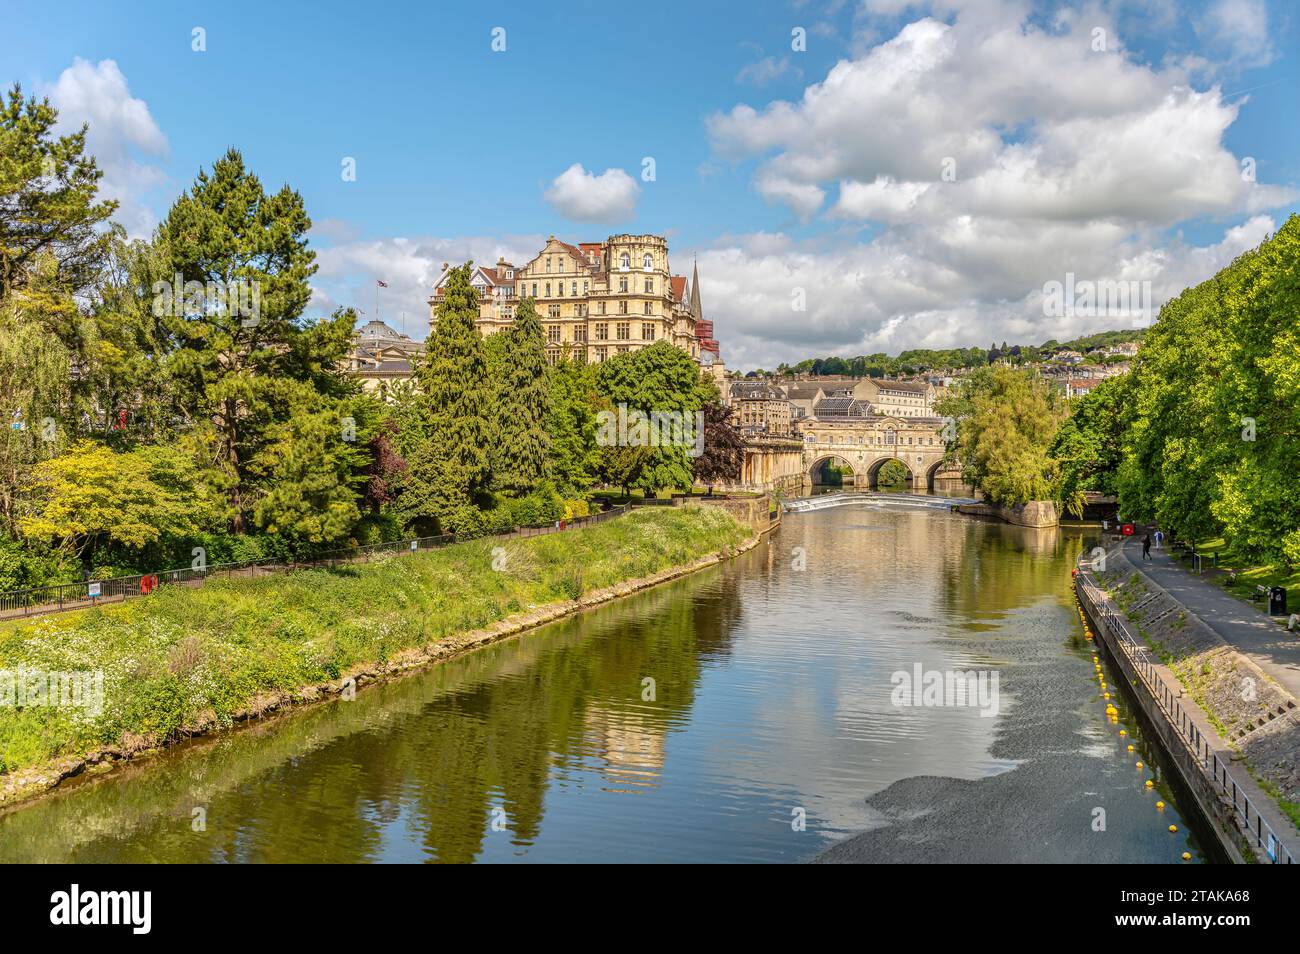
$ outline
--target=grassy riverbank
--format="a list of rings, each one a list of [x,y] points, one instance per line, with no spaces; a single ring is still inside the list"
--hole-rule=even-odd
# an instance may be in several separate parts
[[[0,707],[0,775],[108,745],[137,750],[175,739],[197,724],[227,725],[261,697],[334,680],[363,664],[382,663],[403,650],[423,648],[541,606],[574,600],[595,590],[647,576],[742,543],[753,533],[719,508],[693,507],[643,509],[594,527],[526,539],[477,541],[330,570],[302,570],[255,579],[215,581],[195,589],[168,587],[145,600],[7,625],[0,630],[0,670],[60,672],[104,671],[103,711],[95,715],[84,707]]]

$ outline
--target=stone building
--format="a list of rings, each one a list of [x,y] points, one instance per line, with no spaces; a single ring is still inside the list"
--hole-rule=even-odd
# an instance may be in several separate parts
[[[763,435],[777,437],[785,437],[791,434],[791,405],[781,388],[761,381],[739,381],[731,384],[729,399],[733,423],[746,435]]]
[[[484,335],[495,333],[512,323],[520,298],[533,297],[544,330],[548,360],[554,362],[567,351],[579,362],[596,362],[666,340],[699,361],[702,350],[711,352],[710,371],[719,377],[723,372],[720,349],[709,324],[699,328],[703,319],[697,270],[688,288],[683,277],[671,275],[667,241],[662,236],[619,234],[600,242],[570,244],[551,236],[535,258],[518,267],[501,259],[494,268],[476,268],[472,281],[479,294],[478,326]],[[446,264],[429,301],[431,331],[448,275]]]
[[[363,390],[387,398],[395,384],[412,378],[414,360],[426,350],[424,344],[396,331],[382,321],[372,320],[357,330],[354,347],[348,358],[348,370],[360,380]]]

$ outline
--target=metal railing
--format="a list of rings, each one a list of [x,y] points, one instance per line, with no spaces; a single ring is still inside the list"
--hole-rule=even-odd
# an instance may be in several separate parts
[[[1179,701],[1183,690],[1173,691],[1156,669],[1157,661],[1148,646],[1134,635],[1127,620],[1115,609],[1115,605],[1085,571],[1092,568],[1091,561],[1080,558],[1076,581],[1090,592],[1098,624],[1106,627],[1169,720],[1170,725],[1185,744],[1191,758],[1224,796],[1231,798],[1233,810],[1243,819],[1241,827],[1265,853],[1271,863],[1294,864],[1295,859],[1290,848],[1263,817],[1254,803],[1229,770],[1227,764]]]
[[[455,534],[439,535],[326,551],[305,559],[276,558],[234,563],[215,564],[199,568],[188,567],[95,581],[55,584],[35,588],[0,593],[0,620],[31,617],[119,602],[148,595],[164,585],[201,585],[209,578],[228,578],[243,574],[251,577],[262,573],[343,565],[367,561],[377,556],[415,552],[442,547],[456,541]],[[595,525],[620,516],[630,509],[625,505],[590,516],[558,521],[539,526],[521,527],[492,536],[493,539],[524,538]]]

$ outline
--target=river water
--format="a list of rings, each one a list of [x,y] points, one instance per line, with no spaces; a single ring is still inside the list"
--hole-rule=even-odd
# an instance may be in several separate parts
[[[1202,855],[1125,700],[1119,725],[1109,723],[1069,586],[1071,565],[1088,540],[1079,529],[1039,531],[891,503],[854,505],[791,516],[757,548],[732,562],[361,693],[355,701],[326,703],[83,781],[0,818],[0,862],[733,861],[1179,862],[1182,851]],[[986,675],[984,700],[948,697],[943,705],[898,705],[895,683],[919,672],[974,672]]]

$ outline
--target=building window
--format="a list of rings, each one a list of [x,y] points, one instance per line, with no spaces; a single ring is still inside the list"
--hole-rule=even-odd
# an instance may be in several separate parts
[[[630,340],[630,322],[618,322],[616,325],[616,336],[617,340]]]
[[[537,283],[532,283],[532,297],[536,299],[538,292],[538,287]]]
[[[620,266],[622,270],[628,270],[630,267],[630,256],[626,251],[620,255]]]
[[[652,256],[648,253],[643,256],[643,269],[647,271],[652,270],[653,265]]]
[[[546,348],[546,356],[548,364],[553,365],[557,363],[560,353],[559,348]]]
[[[628,281],[627,277],[621,277],[619,281],[619,291],[622,293],[627,293],[629,288]]]
[[[628,305],[627,301],[619,301],[619,313],[624,315],[628,314]]]
[[[573,333],[573,337],[575,342],[585,343],[587,340],[587,328],[582,325],[574,326]]]
[[[547,325],[547,340],[551,343],[559,343],[561,339],[561,325]]]
[[[645,302],[643,308],[643,313],[648,316],[652,314],[652,304],[649,302]]]
[[[655,340],[655,325],[650,322],[644,322],[642,325],[642,340],[651,341]]]
[[[551,297],[551,285],[548,281],[545,285],[545,297]]]
[[[629,347],[625,345],[620,345],[616,347],[617,353],[622,354],[629,352]]]
[[[595,357],[597,362],[604,362],[607,357],[607,347],[603,346],[597,346],[595,349]]]
[[[603,341],[608,340],[608,323],[603,322],[595,324],[595,336],[597,341]]]
[[[644,283],[644,289],[646,294],[653,294],[653,279],[647,278]]]
[[[571,295],[576,298],[577,295],[577,284],[576,280],[571,282]]]
[[[583,285],[583,294],[585,297],[588,293],[589,284],[588,281],[584,280]]]
[[[545,269],[547,273],[550,273],[552,269],[552,259],[548,256],[546,260],[546,267]]]
[[[598,314],[602,315],[606,314],[606,302],[602,301],[598,303]]]
[[[548,316],[552,318],[560,318],[561,316],[560,312],[562,308],[557,304],[548,305]]]

